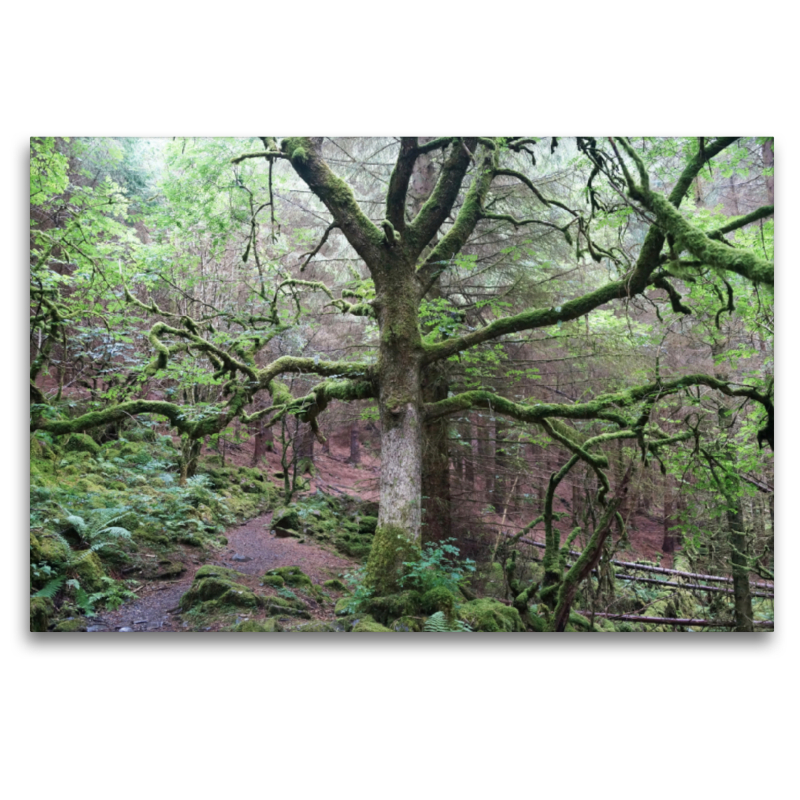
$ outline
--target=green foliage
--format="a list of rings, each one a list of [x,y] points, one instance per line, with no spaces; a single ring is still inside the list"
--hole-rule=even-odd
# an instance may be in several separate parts
[[[424,627],[424,632],[472,632],[472,628],[466,623],[460,620],[449,621],[444,612],[438,611],[427,618]]]
[[[438,543],[428,543],[423,546],[419,560],[404,563],[405,572],[399,583],[405,588],[412,588],[422,593],[438,588],[443,588],[455,595],[458,595],[460,585],[476,569],[474,560],[468,559],[459,559],[460,550],[452,543],[456,540],[451,538]]]
[[[365,584],[366,572],[366,567],[360,567],[343,575],[344,582],[350,587],[351,595],[347,598],[342,598],[344,611],[345,614],[354,614],[359,612],[365,602],[372,598],[374,594],[373,590]]]

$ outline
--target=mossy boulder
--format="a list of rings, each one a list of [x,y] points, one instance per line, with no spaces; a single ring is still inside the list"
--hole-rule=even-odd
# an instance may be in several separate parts
[[[240,572],[222,567],[208,565],[198,569],[191,587],[181,598],[179,605],[182,610],[186,611],[200,604],[207,604],[213,607],[226,606],[249,608],[255,608],[263,605],[264,600],[244,585],[237,582],[237,578],[243,577]]]
[[[266,586],[270,586],[276,588],[280,588],[285,586],[284,578],[279,575],[268,575],[270,574],[264,576],[261,580],[262,584]]]
[[[273,616],[286,616],[307,619],[311,619],[311,615],[306,608],[304,603],[298,599],[292,600],[281,597],[268,597],[264,599],[268,615]]]
[[[55,626],[54,631],[57,632],[86,632],[86,625],[85,620],[78,618],[70,618],[61,621]]]
[[[347,595],[340,598],[336,603],[334,612],[336,616],[346,616],[351,614],[350,608],[353,601],[352,595]]]
[[[299,627],[294,628],[294,632],[344,632],[344,626],[340,624],[315,620],[298,626]]]
[[[491,598],[479,598],[460,605],[457,613],[458,618],[469,624],[474,632],[521,632],[525,630],[520,614],[516,609]]]
[[[371,616],[367,615],[360,619],[360,621],[352,628],[352,632],[393,632],[391,629],[384,626],[377,622]]]
[[[384,625],[391,621],[405,616],[412,616],[420,612],[422,607],[422,597],[417,591],[408,590],[380,597],[372,597],[364,601],[359,609],[368,614]]]
[[[341,580],[337,579],[331,579],[323,582],[322,586],[329,589],[333,591],[347,591],[347,587]]]
[[[43,562],[58,568],[65,568],[71,559],[72,552],[70,547],[62,538],[48,535],[37,537],[31,536],[31,558],[37,562]]]
[[[264,579],[271,577],[278,577],[282,578],[285,584],[292,587],[312,587],[313,584],[310,578],[297,566],[288,566],[271,569],[265,574]]]
[[[429,589],[422,597],[420,603],[422,612],[426,614],[430,614],[440,611],[444,612],[447,617],[451,618],[454,612],[458,601],[454,594],[442,586]]]
[[[103,585],[102,578],[106,577],[102,563],[97,553],[93,551],[88,551],[81,554],[73,563],[72,568],[77,575],[82,588],[86,591],[94,592],[102,589]]]
[[[47,630],[51,617],[54,611],[54,606],[53,602],[50,598],[42,597],[32,597],[30,600],[30,628],[31,632],[43,632]]]
[[[275,531],[277,535],[290,536],[297,536],[302,528],[301,522],[296,509],[287,507],[282,507],[275,510],[271,523],[271,528]]]
[[[176,578],[186,572],[186,565],[181,562],[167,559],[162,559],[156,564],[148,565],[144,572],[144,577],[151,579],[162,580],[167,579]]]
[[[101,447],[89,435],[82,433],[76,433],[70,435],[64,447],[65,451],[70,452],[84,452],[93,455],[99,455]]]
[[[422,632],[424,625],[423,620],[417,617],[409,616],[404,616],[394,621],[390,626],[393,631],[398,632]]]
[[[279,622],[272,618],[260,621],[254,620],[246,620],[239,623],[230,630],[233,632],[281,632],[283,629]]]

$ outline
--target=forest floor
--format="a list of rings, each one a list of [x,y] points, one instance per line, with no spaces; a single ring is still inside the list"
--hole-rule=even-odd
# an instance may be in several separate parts
[[[261,615],[244,610],[234,619],[229,615],[198,620],[184,618],[179,607],[180,599],[191,587],[197,570],[206,565],[225,567],[241,573],[240,583],[257,592],[264,593],[259,581],[267,571],[279,567],[297,566],[318,586],[332,578],[340,578],[357,567],[359,563],[310,538],[303,540],[275,536],[270,527],[272,512],[256,517],[224,532],[229,544],[222,550],[210,553],[204,558],[196,551],[187,547],[181,560],[187,569],[179,578],[146,581],[138,591],[138,599],[124,604],[117,610],[104,612],[90,621],[88,632],[151,632],[218,631],[236,622]],[[315,456],[315,473],[304,496],[318,491],[373,501],[378,501],[379,458],[364,452],[360,465],[349,464],[347,447],[343,443]],[[634,559],[654,559],[660,551],[664,523],[637,514],[630,535],[630,549],[619,557]],[[328,589],[328,598],[322,600],[306,593],[303,599],[313,620],[333,621],[335,602],[342,593]],[[226,463],[240,465],[249,464],[249,454],[243,450],[233,449],[226,454]],[[267,473],[281,470],[277,454],[267,454],[261,468]],[[515,532],[525,521],[512,519],[504,520],[508,532]],[[303,620],[282,620],[283,624],[303,623]],[[671,564],[671,556],[662,561],[665,567]],[[498,525],[500,521],[489,518],[488,524]],[[541,539],[534,530],[529,538]]]
[[[214,558],[207,560],[206,564],[234,569],[246,576],[240,582],[255,591],[264,573],[277,567],[297,566],[317,585],[351,570],[357,565],[354,561],[335,554],[313,543],[304,543],[292,538],[280,538],[271,533],[269,524],[273,514],[269,513],[253,519],[227,532],[228,546]],[[191,624],[182,620],[179,607],[180,597],[189,590],[197,570],[202,565],[197,559],[179,579],[150,581],[143,586],[139,599],[125,604],[113,612],[106,612],[93,620],[89,628],[89,632],[167,632],[186,631]],[[312,598],[306,598],[313,619],[333,620],[333,604],[321,605]],[[214,631],[231,624],[231,619],[211,620],[203,630]],[[239,618],[246,619],[250,616],[244,609]]]

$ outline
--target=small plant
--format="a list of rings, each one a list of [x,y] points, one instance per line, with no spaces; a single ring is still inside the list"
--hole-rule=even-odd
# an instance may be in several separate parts
[[[447,617],[443,611],[438,611],[430,616],[426,621],[424,627],[424,632],[473,632],[471,627],[466,623],[460,620],[449,621]]]
[[[344,580],[352,589],[352,594],[345,609],[346,614],[353,614],[358,612],[362,604],[373,596],[372,589],[366,586],[364,582],[366,573],[366,567],[360,567],[354,571],[346,573],[342,576]]]
[[[400,581],[401,586],[414,588],[423,593],[435,588],[443,587],[452,593],[457,594],[461,583],[469,574],[475,572],[475,562],[470,559],[459,559],[460,550],[452,543],[456,540],[451,538],[438,543],[429,543],[424,546],[418,561],[403,563],[407,571]]]
[[[82,517],[75,515],[68,515],[65,520],[77,535],[82,543],[89,545],[90,550],[97,551],[112,544],[119,539],[131,539],[131,533],[125,528],[112,525],[129,514],[130,508],[112,508],[110,509],[100,509],[95,512],[88,522]]]

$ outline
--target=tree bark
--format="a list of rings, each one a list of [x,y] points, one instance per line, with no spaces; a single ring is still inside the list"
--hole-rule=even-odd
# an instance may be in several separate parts
[[[451,508],[451,491],[449,462],[448,419],[444,417],[426,423],[423,427],[422,446],[422,485],[423,541],[439,542],[452,537]],[[424,402],[435,402],[447,398],[448,392],[447,383],[440,370],[428,368],[423,371],[422,382],[422,394]]]

